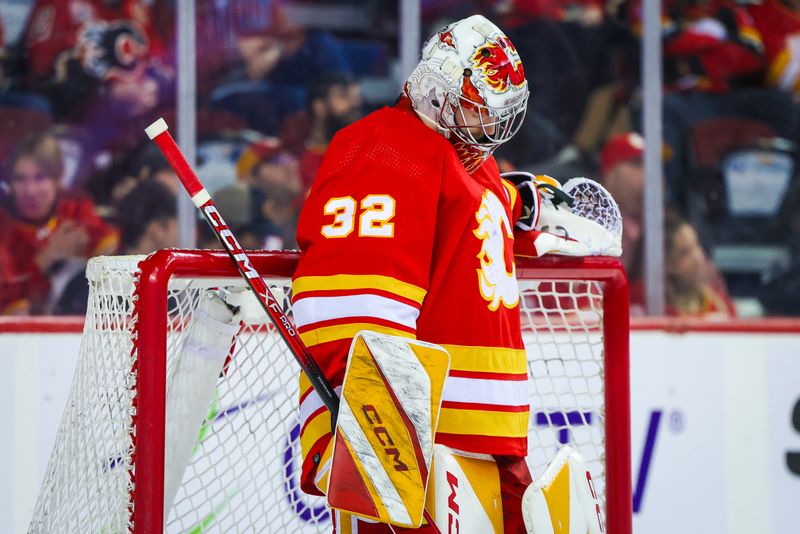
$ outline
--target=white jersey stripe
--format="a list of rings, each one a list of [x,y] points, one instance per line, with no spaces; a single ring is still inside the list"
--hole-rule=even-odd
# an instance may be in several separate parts
[[[416,328],[416,321],[419,315],[419,310],[413,306],[382,296],[366,294],[354,295],[330,297],[312,297],[297,299],[293,305],[293,312],[296,326],[301,327],[328,320],[352,317],[372,317],[389,321],[414,329]]]
[[[522,406],[529,405],[528,381],[497,380],[457,377],[448,377],[445,383],[442,401],[485,404],[504,406]],[[300,422],[302,428],[311,415],[324,405],[317,392],[312,390],[303,401],[300,407]],[[334,390],[341,395],[341,385]]]
[[[449,376],[446,380],[443,392],[443,401],[470,403],[490,404],[504,406],[522,406],[529,405],[528,381],[492,380]]]
[[[300,424],[302,429],[310,416],[324,405],[321,398],[315,390],[312,390],[301,403],[300,410]],[[338,386],[333,390],[340,396],[341,394],[342,386]]]

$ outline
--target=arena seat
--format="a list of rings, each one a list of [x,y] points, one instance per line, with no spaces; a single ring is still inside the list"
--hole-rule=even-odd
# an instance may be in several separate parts
[[[794,143],[776,136],[772,128],[760,121],[731,117],[724,117],[701,121],[692,128],[689,136],[688,170],[683,178],[687,202],[687,215],[698,230],[713,260],[728,281],[732,296],[752,296],[764,277],[774,270],[784,268],[790,257],[787,242],[787,232],[777,217],[789,189],[797,180],[797,155]]]

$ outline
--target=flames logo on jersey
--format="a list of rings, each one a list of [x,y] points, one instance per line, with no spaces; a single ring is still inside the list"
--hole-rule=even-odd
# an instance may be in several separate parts
[[[483,195],[482,202],[475,216],[478,222],[478,226],[474,231],[474,235],[482,240],[482,246],[478,256],[481,268],[477,270],[481,295],[488,302],[488,306],[491,311],[497,310],[501,303],[507,308],[512,308],[518,304],[519,296],[514,263],[512,259],[510,269],[506,266],[506,244],[507,240],[513,239],[513,229],[504,206],[495,194],[488,190]]]
[[[501,35],[495,42],[489,41],[484,45],[478,48],[472,58],[475,66],[483,75],[484,80],[492,90],[498,93],[503,93],[508,90],[510,84],[517,88],[522,87],[525,82],[525,76],[523,66],[515,47],[507,37]]]

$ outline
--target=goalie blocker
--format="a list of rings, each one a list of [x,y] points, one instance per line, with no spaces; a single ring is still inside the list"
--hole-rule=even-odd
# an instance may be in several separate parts
[[[410,339],[362,330],[353,338],[348,359],[333,443],[332,456],[319,470],[320,486],[324,487],[328,478],[327,502],[331,507],[383,523],[405,527],[419,527],[422,521],[435,433],[442,399],[442,394],[450,363],[449,353],[440,346]]]

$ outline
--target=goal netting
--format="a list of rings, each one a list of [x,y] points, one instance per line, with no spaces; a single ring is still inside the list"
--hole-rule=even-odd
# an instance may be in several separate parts
[[[201,304],[208,291],[239,290],[244,286],[225,253],[204,251],[163,251],[147,257],[94,258],[87,269],[90,294],[77,368],[30,527],[30,532],[91,533],[153,532],[148,526],[161,524],[160,506],[164,506],[163,523],[166,532],[330,532],[330,515],[322,499],[306,495],[299,490],[299,425],[297,407],[298,366],[263,312],[244,312],[242,323],[223,338],[232,340],[222,355],[199,412],[176,416],[186,384],[185,370],[198,362],[207,365],[191,333],[206,331]],[[534,477],[543,470],[562,443],[571,443],[586,459],[611,529],[630,510],[629,426],[627,383],[627,291],[617,261],[604,258],[521,260],[519,262],[523,333],[528,353],[531,409],[528,458]],[[254,253],[254,262],[290,315],[290,278],[296,259],[295,253]],[[173,452],[176,433],[188,438],[182,452]]]

